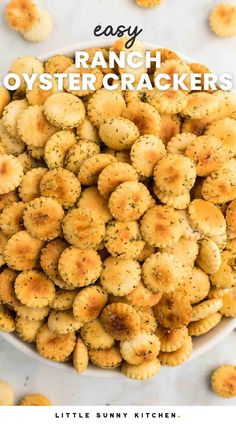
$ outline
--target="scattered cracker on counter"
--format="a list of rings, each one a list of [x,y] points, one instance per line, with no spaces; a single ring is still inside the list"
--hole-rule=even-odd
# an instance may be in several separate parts
[[[45,40],[50,34],[53,26],[51,17],[49,13],[45,10],[40,8],[35,4],[33,0],[10,0],[6,7],[5,12],[5,18],[10,27],[21,34],[27,41],[32,42],[40,42]]]
[[[12,387],[8,382],[0,380],[0,406],[14,406],[15,396],[14,392]],[[45,396],[41,394],[35,393],[24,396],[20,401],[19,406],[51,406],[51,401]],[[31,333],[33,328],[37,325],[38,321],[28,321],[29,325],[31,328]],[[32,339],[27,339],[26,341],[30,342],[34,341]],[[23,320],[22,322],[22,331],[23,329]]]
[[[39,15],[37,7],[32,0],[10,0],[6,7],[5,12],[5,17],[7,22],[11,27],[13,29],[18,32],[23,33],[31,29],[37,22]]]
[[[213,391],[219,396],[225,398],[229,398],[236,397],[236,366],[230,365],[225,365],[216,369],[213,373],[211,377],[211,383]]]
[[[236,6],[231,3],[221,3],[217,5],[216,5],[212,11],[210,15],[209,20],[210,26],[213,32],[220,37],[229,37],[235,35],[236,35]]]
[[[160,4],[163,0],[135,0],[137,5],[144,8],[152,8]]]
[[[89,363],[104,369],[119,369],[128,378],[145,380],[157,374],[162,365],[177,366],[188,360],[192,353],[194,338],[211,331],[224,317],[236,318],[236,234],[235,217],[236,194],[235,125],[236,94],[219,90],[213,92],[195,91],[175,92],[171,89],[160,95],[157,90],[134,92],[117,89],[110,91],[101,86],[100,71],[94,70],[99,80],[95,90],[69,90],[67,80],[61,92],[53,89],[48,93],[40,91],[37,79],[31,93],[27,88],[21,73],[65,71],[73,72],[74,62],[70,56],[55,56],[43,62],[31,55],[16,59],[9,69],[21,77],[20,97],[1,88],[0,118],[0,263],[3,267],[0,272],[0,331],[16,334],[25,343],[34,343],[38,354],[49,360],[72,363],[77,373],[85,372]],[[173,73],[190,75],[193,67],[168,49],[162,49],[161,69],[172,77]],[[42,398],[34,395],[21,402],[28,405],[42,404]],[[112,50],[125,48],[123,38],[111,46]],[[114,71],[119,80],[124,70],[117,67]],[[145,46],[138,40],[137,51],[145,52]],[[153,66],[148,71],[151,76],[160,73]],[[89,53],[92,59],[95,52],[93,48]]]
[[[45,396],[41,394],[35,393],[33,394],[29,394],[22,398],[19,405],[22,406],[51,406],[51,401]]]
[[[53,26],[52,20],[50,15],[47,10],[43,9],[39,8],[41,9],[38,9],[39,15],[39,17],[36,24],[30,29],[29,30],[24,32],[23,36],[26,41],[33,42],[41,42],[45,40],[51,34]]]
[[[13,406],[14,404],[14,394],[13,389],[11,385],[5,381],[0,381],[0,406]]]

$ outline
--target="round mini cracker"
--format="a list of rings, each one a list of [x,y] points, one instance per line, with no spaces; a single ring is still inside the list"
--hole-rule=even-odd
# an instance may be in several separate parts
[[[206,333],[215,327],[220,321],[222,317],[222,315],[218,312],[215,313],[207,317],[195,322],[191,322],[188,326],[188,328],[190,336],[200,336]]]
[[[59,362],[64,362],[69,356],[73,351],[75,346],[76,340],[74,332],[63,335],[58,335],[57,333],[51,332],[46,324],[42,326],[38,332],[36,340],[36,347],[39,354],[45,358],[48,359]]]
[[[96,285],[92,285],[85,288],[80,291],[75,298],[73,304],[73,314],[75,318],[82,321],[83,323],[91,321],[97,318],[100,314],[107,302],[108,298],[107,292],[100,287],[101,286]]]
[[[112,335],[113,338],[121,341],[130,339],[138,334],[140,330],[140,319],[138,314],[135,309],[131,306],[124,303],[118,303],[113,303],[109,305],[104,308],[100,318],[102,324],[107,332]]]
[[[182,293],[180,289],[171,293],[165,294],[164,293],[160,301],[153,309],[157,320],[160,324],[166,328],[175,329],[181,328],[186,325],[191,321],[191,317],[192,309],[189,299]]]
[[[159,113],[166,114],[175,114],[179,113],[186,107],[188,100],[188,96],[186,92],[182,90],[174,90],[170,89],[162,91],[154,88],[153,90],[147,93],[147,99],[148,103],[154,107]]]
[[[58,262],[58,269],[61,276],[64,281],[69,284],[74,288],[79,287],[83,287],[94,283],[99,277],[101,273],[102,269],[102,263],[100,257],[95,250],[89,249],[84,249],[84,250],[73,247],[65,249],[61,255]]]
[[[116,296],[124,296],[132,292],[138,285],[141,280],[141,268],[138,262],[134,260],[128,259],[124,259],[116,258],[109,256],[103,263],[103,268],[101,274],[100,279],[102,286],[107,292],[112,294]]]
[[[159,326],[158,326],[155,332],[155,333],[158,337],[160,341],[161,346],[160,347],[161,352],[173,352],[180,348],[184,343],[185,342],[187,337],[188,337],[188,330],[185,326],[178,329],[167,329],[163,327]]]
[[[67,93],[55,93],[49,97],[44,104],[44,112],[46,117],[51,124],[64,129],[68,129],[79,126],[85,118],[85,110],[83,102],[77,97],[71,94]]]
[[[109,334],[106,332],[99,319],[95,319],[95,320],[85,323],[83,327],[81,328],[80,332],[82,339],[88,348],[92,349],[93,350],[107,349],[113,346],[115,342],[114,338]]]
[[[89,358],[92,363],[93,364],[98,367],[105,369],[113,369],[117,368],[121,365],[122,361],[122,357],[118,348],[114,346],[112,347],[107,349],[99,350],[89,350]]]
[[[10,237],[19,231],[20,231],[24,229],[23,224],[23,214],[25,206],[26,205],[22,202],[14,202],[4,208],[0,216],[0,227],[4,234],[8,237]]]
[[[51,170],[44,174],[40,182],[40,192],[41,196],[45,197],[49,197],[55,199],[61,205],[65,208],[72,207],[76,202],[80,195],[81,191],[81,185],[79,181],[72,172],[62,168],[57,168],[59,169]]]
[[[178,241],[182,234],[182,229],[180,220],[178,215],[174,209],[170,206],[156,205],[148,210],[144,215],[141,221],[141,233],[146,242],[152,246],[157,247],[165,247],[170,246],[174,244]]]
[[[182,112],[180,113],[185,117],[186,117],[194,119],[199,119],[207,117],[210,115],[212,115],[218,110],[219,106],[219,99],[215,96],[212,94],[204,92],[196,92],[198,93],[193,93],[189,94],[188,98],[188,102],[186,106]]]
[[[225,398],[231,398],[236,396],[236,367],[232,365],[223,365],[215,370],[212,375],[211,378],[211,385],[214,392],[219,396]]]
[[[95,93],[88,101],[87,110],[88,116],[90,120],[95,127],[98,127],[108,119],[120,117],[124,111],[126,107],[125,101],[121,93],[114,91],[110,91],[103,88]]]
[[[189,144],[184,154],[196,164],[196,169],[197,175],[203,177],[208,175],[212,172],[217,171],[223,163],[231,158],[232,154],[229,149],[225,148],[221,140],[212,135],[206,135],[197,137],[194,141]]]
[[[210,27],[215,34],[220,37],[229,37],[235,35],[236,35],[236,8],[233,4],[229,3],[220,3],[215,6],[211,12],[209,18]]]
[[[139,136],[139,131],[135,124],[131,121],[127,119],[121,117],[117,117],[106,121],[100,125],[99,130],[99,135],[104,144],[108,147],[120,151],[129,149],[138,138]]]
[[[149,334],[143,331],[130,340],[125,340],[120,343],[120,352],[124,360],[128,363],[132,365],[140,365],[145,361],[149,361],[154,360],[158,356],[160,349],[160,341],[158,337],[154,334]]]
[[[66,216],[63,222],[63,231],[64,237],[68,242],[74,246],[82,249],[91,248],[97,248],[99,244],[103,239],[105,234],[105,226],[104,222],[101,217],[96,214],[96,213],[89,209],[76,208],[69,211]]]
[[[120,221],[127,221],[138,220],[145,212],[150,206],[151,202],[151,198],[150,194],[148,190],[144,184],[137,182],[133,181],[131,182],[125,182],[119,185],[113,192],[110,197],[108,205],[112,215],[116,219]]]
[[[19,271],[23,271],[33,269],[36,265],[38,258],[39,260],[40,253],[43,243],[39,240],[33,237],[25,231],[20,231],[12,236],[7,242],[5,248],[4,253],[6,262],[10,268]]]
[[[221,310],[222,304],[223,304],[222,299],[207,299],[198,304],[192,308],[191,322],[200,320],[206,318],[211,315]]]
[[[183,268],[181,262],[176,259],[174,255],[165,252],[163,253],[159,252],[152,255],[148,258],[145,261],[142,268],[142,276],[144,285],[150,290],[155,293],[160,292],[164,293],[168,293],[173,292],[176,288],[180,286],[183,281],[184,275]]]
[[[82,327],[83,323],[79,320],[74,317],[72,309],[68,309],[70,310],[61,311],[51,310],[50,314],[49,314],[47,323],[49,330],[58,334],[66,334],[77,331]]]
[[[47,197],[42,196],[35,199],[28,203],[25,209],[23,217],[24,219],[24,224],[28,232],[34,237],[46,241],[51,240],[57,237],[61,234],[61,226],[64,216],[64,212],[62,207],[55,199]]]
[[[17,122],[17,130],[20,137],[22,141],[28,145],[38,147],[44,147],[49,137],[53,135],[57,130],[45,117],[43,111],[43,106],[34,105],[36,106],[29,106],[18,115]]]
[[[122,369],[122,373],[129,378],[136,380],[147,380],[155,376],[160,370],[160,361],[157,359],[155,359],[151,361],[144,361],[142,364],[138,365],[133,365],[125,363],[123,364]]]
[[[33,308],[41,308],[49,305],[52,301],[55,295],[55,287],[52,281],[42,272],[34,270],[30,270],[21,272],[17,277],[14,284],[16,296],[20,301],[23,305]]]
[[[154,181],[156,185],[160,190],[165,192],[170,195],[178,195],[183,194],[186,190],[190,190],[193,186],[195,182],[196,176],[196,168],[194,162],[190,159],[182,155],[172,154],[169,153],[161,159],[159,160],[154,169]]]
[[[38,9],[34,2],[30,0],[11,0],[7,5],[5,11],[5,18],[10,27],[15,30],[22,33],[32,28],[37,22],[39,16]]]
[[[116,221],[111,221],[106,228],[106,232],[104,240],[105,246],[108,251],[113,257],[117,257],[121,259],[136,259],[141,252],[144,246],[145,242],[141,238],[139,227],[137,221],[124,222]]]
[[[220,235],[225,232],[226,227],[226,223],[223,215],[217,207],[211,203],[202,199],[195,199],[190,203],[188,211],[191,223],[197,230],[201,232],[207,236],[216,236]]]
[[[22,398],[19,404],[19,406],[29,406],[27,407],[36,406],[38,407],[43,406],[51,406],[51,402],[47,396],[37,393],[33,393],[25,396]]]

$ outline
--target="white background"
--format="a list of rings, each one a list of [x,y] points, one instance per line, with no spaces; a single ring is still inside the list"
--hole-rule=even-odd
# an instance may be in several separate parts
[[[229,39],[220,39],[212,34],[207,24],[208,13],[218,1],[210,0],[163,0],[163,5],[155,9],[149,10],[138,8],[132,0],[36,0],[38,4],[48,9],[53,17],[54,31],[49,39],[37,45],[25,42],[19,35],[7,27],[1,14],[7,1],[0,0],[0,76],[6,73],[12,60],[18,56],[26,54],[38,55],[69,44],[92,39],[93,30],[96,25],[137,25],[144,29],[142,36],[143,40],[174,48],[206,64],[216,72],[229,72],[236,77],[236,37]],[[30,392],[42,392],[50,397],[54,405],[118,405],[122,404],[163,405],[236,405],[236,399],[226,400],[217,397],[210,391],[209,376],[214,368],[225,363],[235,363],[236,353],[236,332],[203,356],[177,369],[169,369],[163,368],[156,378],[148,382],[135,382],[125,379],[115,381],[99,379],[95,380],[79,376],[73,371],[67,373],[38,363],[19,352],[2,340],[0,342],[0,379],[5,379],[14,385],[17,401],[23,395]]]

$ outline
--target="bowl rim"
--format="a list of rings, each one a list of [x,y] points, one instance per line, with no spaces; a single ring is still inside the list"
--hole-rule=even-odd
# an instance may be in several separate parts
[[[223,318],[219,324],[209,332],[201,336],[193,341],[194,348],[192,354],[187,363],[211,349],[233,331],[236,327],[236,318]],[[65,363],[59,363],[48,360],[39,355],[32,345],[26,343],[20,339],[14,333],[0,333],[0,336],[16,348],[28,356],[45,365],[69,372],[77,373],[76,372],[73,367]],[[96,40],[83,41],[52,50],[44,54],[37,56],[40,60],[44,61],[48,60],[51,56],[58,55],[74,56],[75,51],[80,50],[99,47],[102,48],[109,48],[114,41],[111,37],[107,39],[101,38]],[[79,374],[81,377],[102,378],[118,380],[125,378],[121,372],[117,372],[117,370],[109,370],[101,369],[89,364],[88,368],[84,373]],[[180,56],[180,58],[188,63],[195,62],[195,59],[174,49],[172,50]],[[145,48],[150,50],[160,48],[172,48],[156,44],[143,41]]]

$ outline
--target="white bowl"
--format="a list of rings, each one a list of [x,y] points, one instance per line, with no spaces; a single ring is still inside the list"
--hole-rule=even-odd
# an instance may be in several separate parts
[[[221,322],[213,329],[204,335],[194,339],[193,344],[193,353],[189,360],[189,361],[199,356],[213,347],[222,340],[236,328],[236,318],[228,319],[230,318],[223,318]],[[46,365],[66,370],[68,372],[75,372],[72,366],[66,363],[59,363],[47,360],[40,356],[33,345],[24,342],[14,334],[0,333],[2,337],[18,349],[30,357]],[[51,56],[60,54],[64,55],[73,56],[76,51],[96,47],[101,47],[106,48],[110,46],[112,42],[107,40],[100,40],[102,39],[86,42],[82,42],[52,51],[39,57],[43,61],[47,60]],[[118,370],[104,370],[97,368],[90,364],[88,368],[81,376],[97,378],[108,378],[119,379],[124,377]],[[177,53],[185,62],[196,62],[196,60],[177,52]],[[147,49],[151,50],[152,49],[163,47],[161,46],[148,43],[144,43]]]

